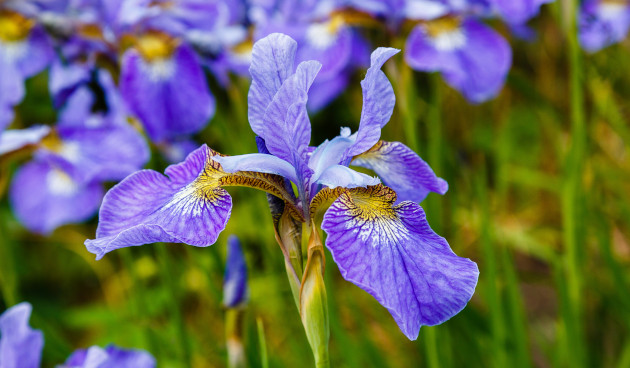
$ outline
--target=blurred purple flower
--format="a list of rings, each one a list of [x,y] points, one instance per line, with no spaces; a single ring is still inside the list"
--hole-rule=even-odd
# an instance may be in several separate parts
[[[417,203],[430,191],[444,194],[448,187],[419,156],[401,143],[379,141],[381,129],[389,120],[395,104],[394,90],[380,67],[399,50],[381,47],[372,53],[370,68],[361,84],[363,91],[363,108],[358,131],[352,135],[349,128],[343,128],[339,136],[316,147],[309,147],[311,128],[306,108],[308,91],[321,67],[317,61],[304,61],[295,68],[297,43],[287,35],[273,34],[255,43],[251,68],[252,82],[248,97],[250,126],[260,138],[260,153],[229,157],[220,155],[204,145],[189,155],[184,162],[166,168],[168,178],[154,171],[144,170],[129,176],[106,194],[101,210],[96,240],[86,240],[86,248],[100,258],[114,249],[156,242],[178,242],[198,246],[208,246],[214,243],[230,217],[232,204],[231,197],[222,187],[233,185],[259,188],[282,199],[297,219],[310,223],[313,215],[325,202],[333,202],[325,215],[322,227],[329,235],[326,243],[345,278],[367,291],[389,310],[407,337],[415,340],[421,326],[442,323],[464,308],[474,291],[478,275],[476,263],[453,254],[447,242],[430,229],[422,209]],[[381,185],[378,179],[349,169],[349,163],[373,169],[391,188]],[[298,189],[297,199],[285,188],[285,180],[290,180]],[[397,194],[402,202],[396,206]]]
[[[630,27],[630,3],[626,1],[602,0],[587,0],[582,3],[579,18],[579,39],[582,46],[587,52],[596,52],[606,47],[623,40],[626,36]]]
[[[228,242],[227,258],[223,286],[223,305],[229,308],[235,308],[246,303],[248,298],[247,275],[247,267],[239,239],[236,235],[230,235]]]
[[[408,64],[416,70],[432,72],[441,72],[446,82],[451,86],[459,91],[471,102],[478,103],[486,101],[496,96],[502,87],[511,65],[512,54],[509,45],[501,35],[482,23],[472,18],[461,19],[456,17],[446,17],[420,24],[413,29],[407,40],[405,48],[405,58]]]
[[[32,309],[31,303],[24,302],[7,309],[0,317],[0,367],[5,368],[39,368],[41,363],[41,356],[44,344],[44,338],[41,331],[32,329],[28,324]],[[124,349],[111,345],[104,349],[94,346],[86,350],[80,349],[74,352],[60,368],[154,368],[156,364],[155,359],[148,353],[142,350]]]

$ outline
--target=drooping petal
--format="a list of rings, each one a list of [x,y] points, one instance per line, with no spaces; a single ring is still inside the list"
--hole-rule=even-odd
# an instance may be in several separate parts
[[[231,213],[231,197],[221,186],[245,186],[263,190],[287,201],[292,201],[285,189],[283,178],[279,176],[255,172],[240,171],[234,174],[226,173],[218,162],[211,159],[218,154],[204,145],[188,155],[184,162],[170,166],[164,171],[168,177],[151,170],[142,170],[131,175],[112,188],[106,195],[100,210],[96,239],[85,241],[86,248],[100,259],[107,253],[115,249],[157,242],[175,242],[204,247],[213,244],[226,225]],[[299,217],[299,211],[293,206],[292,213]]]
[[[158,141],[196,132],[202,129],[208,122],[215,110],[215,102],[207,85],[203,71],[193,51],[188,46],[182,45],[176,49],[170,58],[151,61],[145,61],[135,49],[128,50],[123,56],[121,68],[120,90],[130,109],[143,123],[149,136],[154,140]]]
[[[49,162],[42,160],[35,160],[24,165],[18,170],[12,181],[9,194],[10,203],[16,216],[21,223],[30,230],[37,233],[48,234],[61,225],[85,221],[96,213],[103,197],[103,188],[98,182],[84,183],[79,182],[63,169],[54,166]]]
[[[17,68],[23,77],[30,77],[40,72],[48,66],[52,60],[54,54],[49,36],[40,26],[36,26],[31,31],[28,39],[24,41],[24,50],[21,51],[17,51],[15,60],[14,61]]]
[[[246,302],[248,296],[247,279],[247,267],[239,239],[235,235],[231,235],[228,239],[228,248],[226,265],[223,286],[223,305],[229,308],[234,308]]]
[[[377,173],[385,185],[391,188],[396,192],[399,201],[406,201],[421,202],[431,190],[442,195],[449,189],[447,182],[436,176],[430,166],[408,147],[399,142],[386,142],[380,141],[377,145],[365,153],[358,156],[352,161],[352,165],[358,166],[370,169]]]
[[[590,0],[582,3],[579,15],[579,38],[581,46],[588,52],[597,52],[603,48],[619,42],[625,38],[630,28],[630,5],[622,2],[612,2],[597,0]]]
[[[269,154],[260,153],[256,154],[249,154],[234,156],[216,156],[212,158],[221,164],[223,170],[229,173],[235,173],[239,171],[252,171],[280,175],[296,183],[298,182],[297,175],[294,167],[289,162]]]
[[[265,140],[266,146],[270,153],[298,167],[301,162],[306,162],[306,150],[310,141],[311,126],[306,107],[309,89],[321,67],[317,61],[307,61],[299,64],[295,73],[287,78],[268,106],[263,119],[264,123],[263,130],[261,137]]]
[[[367,72],[366,76],[361,83],[363,94],[363,104],[359,129],[357,133],[356,141],[346,152],[345,157],[351,157],[364,152],[378,142],[381,128],[386,125],[392,115],[395,103],[395,95],[391,84],[384,73],[380,70],[383,64],[391,57],[400,51],[396,49],[380,47],[373,52],[371,56],[371,65]]]
[[[93,346],[87,349],[81,349],[74,351],[64,364],[64,366],[75,368],[108,368],[112,367],[121,368],[152,368],[156,367],[156,361],[154,357],[146,351],[135,349],[126,349],[120,348],[112,344],[108,346],[104,349],[97,346]]]
[[[28,324],[32,309],[32,306],[27,302],[23,302],[10,308],[0,315],[0,362],[3,368],[40,368],[41,356],[44,343],[43,335],[41,331],[32,329]]]
[[[2,54],[1,45],[0,46],[0,131],[4,130],[9,125],[13,119],[13,106],[20,102],[23,99],[25,91],[22,77],[15,66],[7,60]]]
[[[407,201],[393,207],[396,197],[394,191],[381,185],[345,192],[333,203],[324,216],[322,228],[328,235],[326,243],[344,278],[371,294],[390,312],[404,334],[411,340],[417,339],[421,325],[436,325],[448,320],[464,308],[474,292],[478,277],[478,265],[467,259],[458,257],[453,253],[445,239],[434,233],[427,223],[424,212],[418,204]]]
[[[6,153],[17,150],[26,146],[35,144],[40,142],[44,137],[50,133],[50,127],[42,125],[37,125],[24,129],[8,130],[3,132],[0,129],[0,155],[6,154]]]
[[[513,24],[524,24],[531,18],[535,17],[538,13],[541,5],[552,2],[554,0],[494,0],[494,4],[498,11],[500,16],[507,22]]]
[[[284,34],[274,33],[256,42],[253,48],[251,65],[249,70],[252,78],[252,82],[248,95],[248,117],[252,130],[259,136],[264,137],[263,131],[265,111],[284,82],[293,72],[294,68],[294,60],[297,47],[297,43],[292,39]]]
[[[151,170],[142,170],[131,175],[112,188],[106,195],[100,210],[96,239],[85,241],[87,249],[100,259],[107,253],[115,249],[157,242],[173,242],[184,243],[195,246],[209,246],[215,242],[219,234],[225,227],[231,213],[232,201],[228,193],[220,187],[218,181],[212,176],[214,167],[209,159],[214,153],[204,145],[190,154],[183,163],[167,167],[165,172],[168,177]]]

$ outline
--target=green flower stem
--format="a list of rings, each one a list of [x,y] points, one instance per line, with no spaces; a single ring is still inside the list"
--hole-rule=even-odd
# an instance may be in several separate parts
[[[257,330],[259,342],[260,352],[260,357],[262,368],[269,368],[267,348],[263,322],[261,318],[257,318]]]
[[[167,248],[167,244],[159,243],[156,246],[157,255],[162,269],[162,276],[170,295],[169,299],[171,317],[176,329],[177,339],[179,343],[183,361],[185,366],[190,367],[191,365],[191,355],[186,328],[179,304],[179,288],[177,282],[178,278],[173,267]]]
[[[0,209],[0,235],[0,261],[0,281],[3,298],[7,307],[15,305],[20,301],[18,293],[19,287],[19,279],[15,265],[15,257],[12,250],[13,244],[6,226],[7,221],[5,220],[8,215],[4,210]]]
[[[243,342],[243,330],[245,315],[245,311],[240,308],[227,308],[225,315],[226,343],[228,352],[228,368],[243,368],[247,367],[246,357]]]
[[[568,358],[572,367],[578,367],[587,365],[583,341],[582,314],[582,292],[581,261],[584,251],[583,237],[578,233],[581,227],[579,222],[582,212],[581,199],[583,195],[582,180],[586,146],[586,132],[584,110],[583,72],[581,67],[580,48],[577,36],[577,13],[579,9],[579,2],[575,0],[564,0],[561,4],[563,9],[566,42],[568,50],[571,133],[571,145],[565,161],[565,171],[562,195],[562,208],[563,236],[565,255],[564,264],[569,306],[566,310],[563,323],[565,328]]]

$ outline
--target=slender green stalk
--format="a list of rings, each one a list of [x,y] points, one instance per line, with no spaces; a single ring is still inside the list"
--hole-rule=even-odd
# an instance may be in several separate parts
[[[398,67],[400,72],[397,96],[400,96],[400,101],[399,108],[403,124],[403,128],[408,146],[413,150],[417,152],[419,148],[418,135],[417,105],[418,99],[413,76],[413,70],[403,62]]]
[[[579,4],[578,0],[564,0],[562,3],[566,38],[568,50],[571,131],[571,146],[566,158],[562,200],[563,238],[565,249],[565,269],[568,303],[567,313],[563,315],[569,355],[567,357],[572,367],[578,367],[587,365],[583,340],[582,317],[582,294],[581,262],[583,247],[582,237],[578,235],[580,215],[582,211],[581,200],[583,194],[582,183],[583,164],[586,147],[586,135],[585,118],[583,109],[584,97],[580,50],[577,37],[577,26],[576,21]]]
[[[228,353],[228,367],[233,368],[245,368],[247,364],[243,342],[243,329],[245,314],[245,310],[238,308],[229,308],[226,310],[225,317],[226,342]]]
[[[0,208],[0,235],[0,261],[0,277],[2,293],[3,298],[7,307],[15,305],[20,301],[18,293],[19,285],[19,280],[17,272],[15,268],[15,257],[12,250],[13,243],[6,228],[6,213]]]
[[[483,276],[487,293],[486,297],[488,305],[491,322],[492,340],[492,352],[489,354],[492,360],[493,366],[499,368],[508,366],[508,361],[505,350],[507,334],[505,327],[505,321],[502,302],[501,293],[497,283],[502,279],[502,275],[500,274],[496,257],[496,250],[493,246],[493,237],[491,225],[488,195],[486,190],[485,173],[485,167],[482,167],[476,181],[477,195],[481,205],[481,220],[480,225],[481,243],[485,261]]]
[[[158,243],[155,248],[157,252],[158,258],[162,266],[162,274],[170,295],[168,299],[170,304],[170,311],[172,320],[175,325],[177,336],[177,340],[179,343],[183,361],[185,366],[190,367],[191,365],[191,355],[189,342],[183,317],[178,303],[179,301],[179,289],[177,283],[177,278],[167,249],[167,245],[163,243]]]
[[[425,326],[422,330],[423,330],[423,338],[426,356],[427,362],[428,362],[427,366],[433,368],[437,368],[441,367],[439,356],[437,340],[436,328],[434,327]]]
[[[257,328],[259,343],[260,353],[260,357],[262,368],[269,368],[267,348],[265,335],[264,326],[263,322],[261,318],[257,318]]]

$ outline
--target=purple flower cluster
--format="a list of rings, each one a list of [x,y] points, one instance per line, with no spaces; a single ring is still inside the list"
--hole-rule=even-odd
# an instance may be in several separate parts
[[[5,311],[0,317],[0,366],[4,368],[39,368],[41,364],[41,357],[44,344],[44,338],[41,331],[32,329],[29,324],[32,307],[29,303],[23,302]],[[114,345],[110,345],[103,349],[97,346],[93,346],[88,349],[78,349],[61,365],[56,367],[65,368],[155,368],[156,362],[152,355],[142,350],[126,349],[120,348]]]
[[[381,47],[372,53],[371,64],[361,85],[363,92],[363,107],[358,132],[342,127],[340,135],[315,147],[310,145],[311,128],[307,110],[309,91],[323,65],[314,60],[304,61],[295,66],[298,50],[296,41],[283,34],[273,34],[255,43],[250,71],[253,80],[248,95],[250,126],[259,137],[259,152],[237,156],[223,156],[204,145],[193,152],[182,163],[168,167],[165,176],[152,170],[143,170],[129,176],[106,194],[101,209],[96,239],[86,241],[87,249],[99,259],[112,250],[156,242],[177,242],[197,246],[213,245],[231,215],[232,199],[223,186],[246,186],[261,189],[281,199],[295,220],[315,225],[316,213],[329,205],[320,227],[328,234],[326,243],[345,278],[370,293],[389,310],[405,335],[415,340],[421,326],[442,323],[464,308],[474,291],[478,275],[476,264],[453,253],[445,239],[434,233],[426,221],[424,212],[418,204],[430,191],[444,194],[449,187],[420,157],[402,143],[380,141],[381,130],[391,118],[395,103],[393,88],[380,67],[399,50]],[[373,170],[381,179],[350,169],[350,164]],[[297,196],[292,190],[291,183],[297,188]]]

